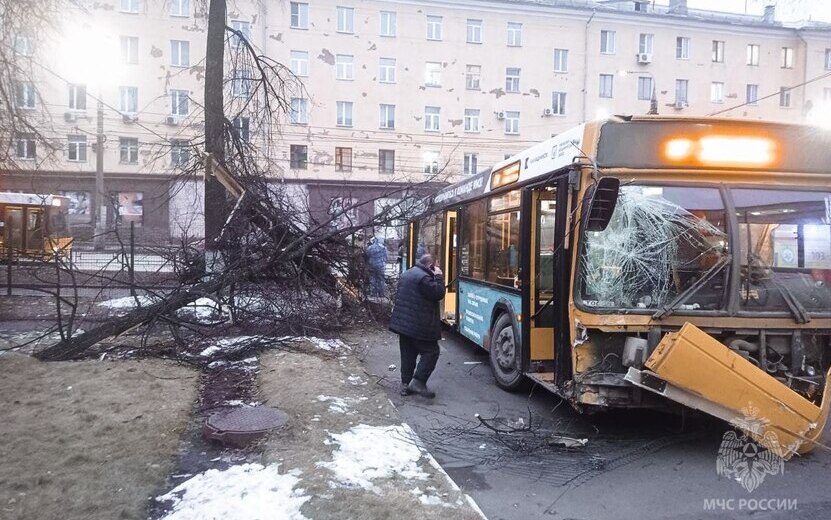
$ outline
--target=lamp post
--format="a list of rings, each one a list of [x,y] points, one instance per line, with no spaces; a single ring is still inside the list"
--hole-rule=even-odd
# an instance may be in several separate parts
[[[93,198],[94,210],[93,208],[94,228],[94,250],[101,251],[104,249],[104,234],[105,226],[103,221],[105,217],[103,209],[105,197],[104,191],[104,108],[100,88],[97,103],[97,119],[96,152],[95,193]]]
[[[620,77],[625,77],[631,74],[646,75],[650,77],[651,81],[651,90],[650,107],[647,113],[649,115],[658,115],[658,108],[656,80],[653,73],[649,71],[629,71],[623,70],[618,73]]]

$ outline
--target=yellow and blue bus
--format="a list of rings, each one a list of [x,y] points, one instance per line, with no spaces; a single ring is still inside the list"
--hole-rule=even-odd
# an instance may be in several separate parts
[[[722,417],[728,415],[719,394],[743,377],[765,396],[787,391],[819,409],[831,360],[831,132],[814,127],[730,119],[646,117],[617,117],[583,124],[498,163],[489,170],[442,189],[432,197],[428,210],[408,225],[408,263],[428,251],[439,261],[449,283],[442,309],[443,319],[462,335],[487,350],[497,385],[516,390],[527,377],[570,401],[576,408],[664,406],[668,398]],[[656,358],[667,353],[671,342],[697,349],[685,362],[725,373],[693,376],[682,366],[676,375]],[[746,363],[753,376],[737,376],[736,364]],[[704,333],[707,341],[685,341],[693,331]],[[701,356],[720,359],[718,367],[709,367]]]

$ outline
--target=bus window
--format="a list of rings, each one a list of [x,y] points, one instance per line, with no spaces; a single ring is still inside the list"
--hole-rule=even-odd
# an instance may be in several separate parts
[[[28,208],[26,212],[27,218],[26,231],[27,241],[26,245],[27,249],[37,249],[39,250],[43,248],[43,209]]]
[[[441,261],[441,240],[442,218],[442,213],[435,213],[420,221],[419,220],[417,245],[415,258],[416,262],[423,254],[431,254],[438,265]]]
[[[485,280],[485,226],[487,211],[487,200],[483,199],[472,203],[464,207],[461,217],[461,246],[459,250],[460,275],[478,280]]]
[[[554,297],[555,237],[556,227],[556,188],[551,187],[540,193],[537,203],[537,222],[536,267],[537,271],[536,290],[536,305],[538,310],[549,300]]]
[[[831,306],[831,208],[831,193],[751,189],[732,189],[731,193],[735,202],[739,225],[739,252],[741,267],[740,301],[745,310],[789,311],[787,298],[791,298],[810,311],[827,311]]]
[[[618,309],[657,309],[667,304],[702,278],[711,274],[709,281],[687,298],[682,310],[711,310],[723,307],[725,258],[727,253],[726,216],[719,189],[713,188],[698,188],[630,185],[622,188],[610,225],[603,232],[586,232],[580,272],[582,303],[588,307]],[[722,273],[709,273],[710,269],[721,269]]]

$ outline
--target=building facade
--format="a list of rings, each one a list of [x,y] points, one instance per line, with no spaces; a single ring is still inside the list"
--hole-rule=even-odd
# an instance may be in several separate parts
[[[589,119],[617,114],[645,113],[656,103],[659,114],[708,115],[794,121],[831,117],[831,26],[821,24],[787,25],[777,22],[772,7],[762,17],[691,10],[680,0],[663,7],[636,1],[596,2],[569,0],[530,2],[471,0],[423,1],[330,0],[264,2],[239,0],[228,2],[228,25],[246,36],[258,51],[288,66],[300,81],[278,132],[269,136],[269,173],[320,210],[381,195],[402,183],[451,180],[484,169],[507,156]],[[25,183],[46,182],[44,190],[89,193],[96,160],[89,148],[96,132],[95,102],[91,98],[79,109],[72,85],[82,85],[104,101],[104,162],[107,193],[114,192],[110,222],[132,219],[168,238],[200,232],[192,211],[201,196],[198,183],[176,178],[177,165],[187,159],[184,144],[201,135],[206,16],[189,0],[114,0],[93,3],[73,14],[73,26],[100,32],[117,52],[94,84],[71,76],[84,68],[61,56],[62,41],[47,42],[48,52],[38,54],[55,74],[45,71],[34,100],[51,108],[42,122],[53,125],[58,152],[41,159],[17,154],[25,172],[6,177],[10,189],[29,190]],[[245,137],[255,142],[267,137],[246,128]],[[233,79],[228,80],[227,96],[238,95]],[[241,76],[229,62],[228,78]],[[84,158],[78,150],[83,137],[87,147]]]

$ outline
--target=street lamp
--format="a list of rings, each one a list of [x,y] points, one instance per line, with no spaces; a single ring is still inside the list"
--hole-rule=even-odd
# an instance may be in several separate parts
[[[90,86],[95,89],[97,100],[96,135],[96,160],[95,187],[92,199],[92,215],[94,227],[94,248],[101,251],[104,247],[105,215],[104,206],[105,197],[104,176],[104,116],[103,87],[119,78],[121,72],[115,68],[119,62],[118,53],[119,42],[103,33],[99,29],[87,25],[80,28],[72,28],[63,35],[63,40],[60,44],[63,56],[61,64],[62,76],[73,83],[86,85],[88,94]]]
[[[632,71],[622,70],[617,73],[621,77],[625,77],[630,74],[647,75],[651,78],[651,91],[650,108],[647,114],[650,115],[658,115],[658,106],[656,84],[656,80],[652,72],[648,71]]]

